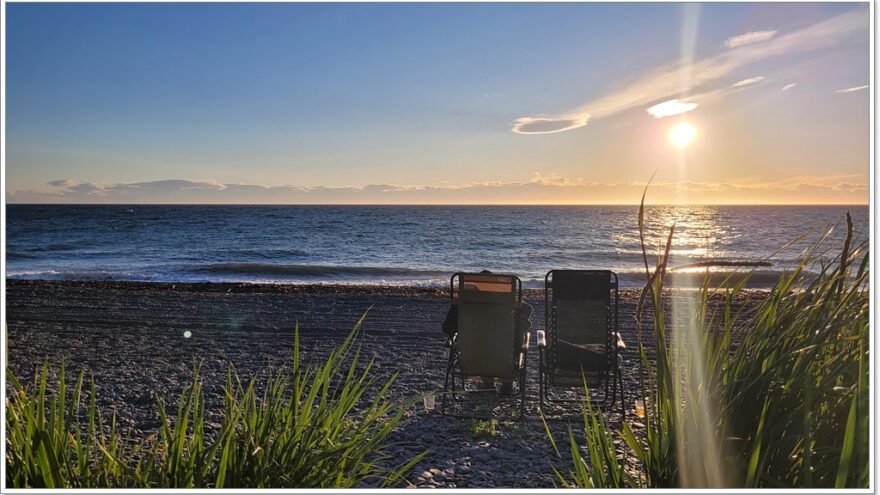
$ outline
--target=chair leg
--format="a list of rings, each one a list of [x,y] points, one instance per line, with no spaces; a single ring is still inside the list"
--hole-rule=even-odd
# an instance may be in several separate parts
[[[520,391],[520,411],[519,420],[523,419],[525,412],[525,403],[526,381],[526,377],[528,368],[527,363],[528,363],[527,354],[523,360],[523,368],[520,372],[519,385]]]
[[[602,401],[597,404],[604,409],[608,405],[611,380],[608,379],[608,376],[603,375],[601,379],[604,384],[604,393],[602,399]],[[612,396],[612,403],[607,407],[613,407],[613,394]]]
[[[445,415],[446,411],[446,407],[447,399],[449,392],[450,388],[451,368],[451,362],[447,366],[444,383],[444,391],[443,396],[441,402],[441,414]],[[454,388],[454,377],[453,379],[453,390]]]
[[[447,399],[451,392],[453,402],[454,402],[455,386],[455,371],[454,367],[455,363],[455,350],[452,346],[449,351],[450,351],[446,372],[443,397],[441,403],[441,413],[445,415],[446,411]]]
[[[609,410],[613,410],[612,409],[616,403],[617,395],[617,378],[616,374],[613,370],[609,375],[609,379],[611,390],[611,401],[608,406]]]
[[[457,388],[455,374],[454,370],[452,370],[451,373],[451,398],[452,402],[455,402],[457,398]]]
[[[543,411],[545,404],[545,398],[544,396],[545,392],[544,388],[545,384],[544,382],[545,378],[544,369],[544,359],[543,352],[541,349],[539,352],[539,409]]]
[[[621,369],[619,367],[617,371],[617,376],[620,393],[621,411],[621,421],[625,420],[626,412],[625,391],[623,386],[622,373]]]

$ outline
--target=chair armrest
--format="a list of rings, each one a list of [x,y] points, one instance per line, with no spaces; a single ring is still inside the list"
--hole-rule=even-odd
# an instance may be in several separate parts
[[[540,331],[537,331],[537,344],[539,348],[546,348],[546,335],[545,331],[542,330],[538,330]]]

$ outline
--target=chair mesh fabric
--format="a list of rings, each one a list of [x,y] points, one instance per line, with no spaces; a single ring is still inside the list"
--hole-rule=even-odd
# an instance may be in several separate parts
[[[513,360],[515,333],[515,307],[511,304],[466,303],[459,307],[458,347],[459,351],[458,367],[467,374],[503,378],[513,378],[517,374]]]
[[[553,292],[556,299],[592,300],[601,301],[607,304],[610,300],[610,288],[611,284],[609,272],[588,272],[572,270],[554,271],[553,278]]]
[[[515,378],[518,372],[514,358],[516,349],[516,321],[518,305],[516,295],[515,279],[509,276],[482,274],[462,274],[459,296],[457,346],[459,351],[458,368],[466,374],[491,377],[508,378]]]
[[[552,288],[552,331],[551,340],[554,348],[551,354],[552,376],[553,381],[560,384],[564,383],[583,382],[583,372],[601,372],[609,369],[609,337],[611,330],[609,310],[611,287],[609,272],[557,271],[553,273]],[[576,353],[577,359],[571,356]]]
[[[572,344],[580,344],[589,346],[597,351],[604,352],[607,340],[607,305],[604,301],[586,300],[561,299],[556,302],[557,318],[556,322],[557,330],[557,338]]]

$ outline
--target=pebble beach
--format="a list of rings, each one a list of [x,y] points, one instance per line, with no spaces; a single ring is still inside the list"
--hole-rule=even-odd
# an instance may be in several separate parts
[[[99,406],[116,412],[119,423],[137,437],[150,435],[159,426],[155,396],[171,404],[191,380],[194,365],[199,364],[208,406],[209,428],[222,422],[222,393],[228,367],[233,365],[242,378],[259,377],[290,362],[294,341],[294,330],[298,328],[304,360],[320,360],[343,339],[366,311],[360,338],[364,355],[374,360],[375,371],[381,379],[399,373],[390,391],[391,398],[402,402],[443,388],[447,351],[440,328],[450,302],[446,289],[336,285],[286,285],[230,283],[171,283],[88,281],[7,281],[7,369],[27,383],[44,361],[54,365],[63,361],[72,372],[84,369],[96,378]],[[500,420],[493,434],[476,434],[460,419],[444,416],[418,402],[392,437],[390,464],[402,463],[423,451],[429,451],[409,476],[409,483],[417,487],[518,488],[551,487],[558,483],[553,467],[566,471],[571,459],[558,456],[549,441],[538,407],[538,354],[533,337],[529,355],[526,414],[521,421]],[[628,414],[632,414],[632,400],[639,395],[635,312],[639,291],[621,290],[619,331],[629,347],[624,354],[623,375]],[[544,413],[555,439],[567,443],[569,423],[576,427],[581,420],[577,405],[548,407]],[[525,291],[525,300],[533,305],[532,330],[544,329],[543,290],[533,289]],[[748,304],[760,297],[760,290],[743,293],[743,303]],[[652,336],[642,335],[650,357]],[[611,423],[619,422],[619,413],[610,414]]]

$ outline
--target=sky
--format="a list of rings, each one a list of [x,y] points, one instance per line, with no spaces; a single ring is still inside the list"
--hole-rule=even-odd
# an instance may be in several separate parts
[[[653,176],[647,202],[717,204],[867,203],[869,198],[869,12],[868,3],[556,4],[120,4],[6,3],[5,191],[7,203],[402,203],[637,204],[647,181]]]

